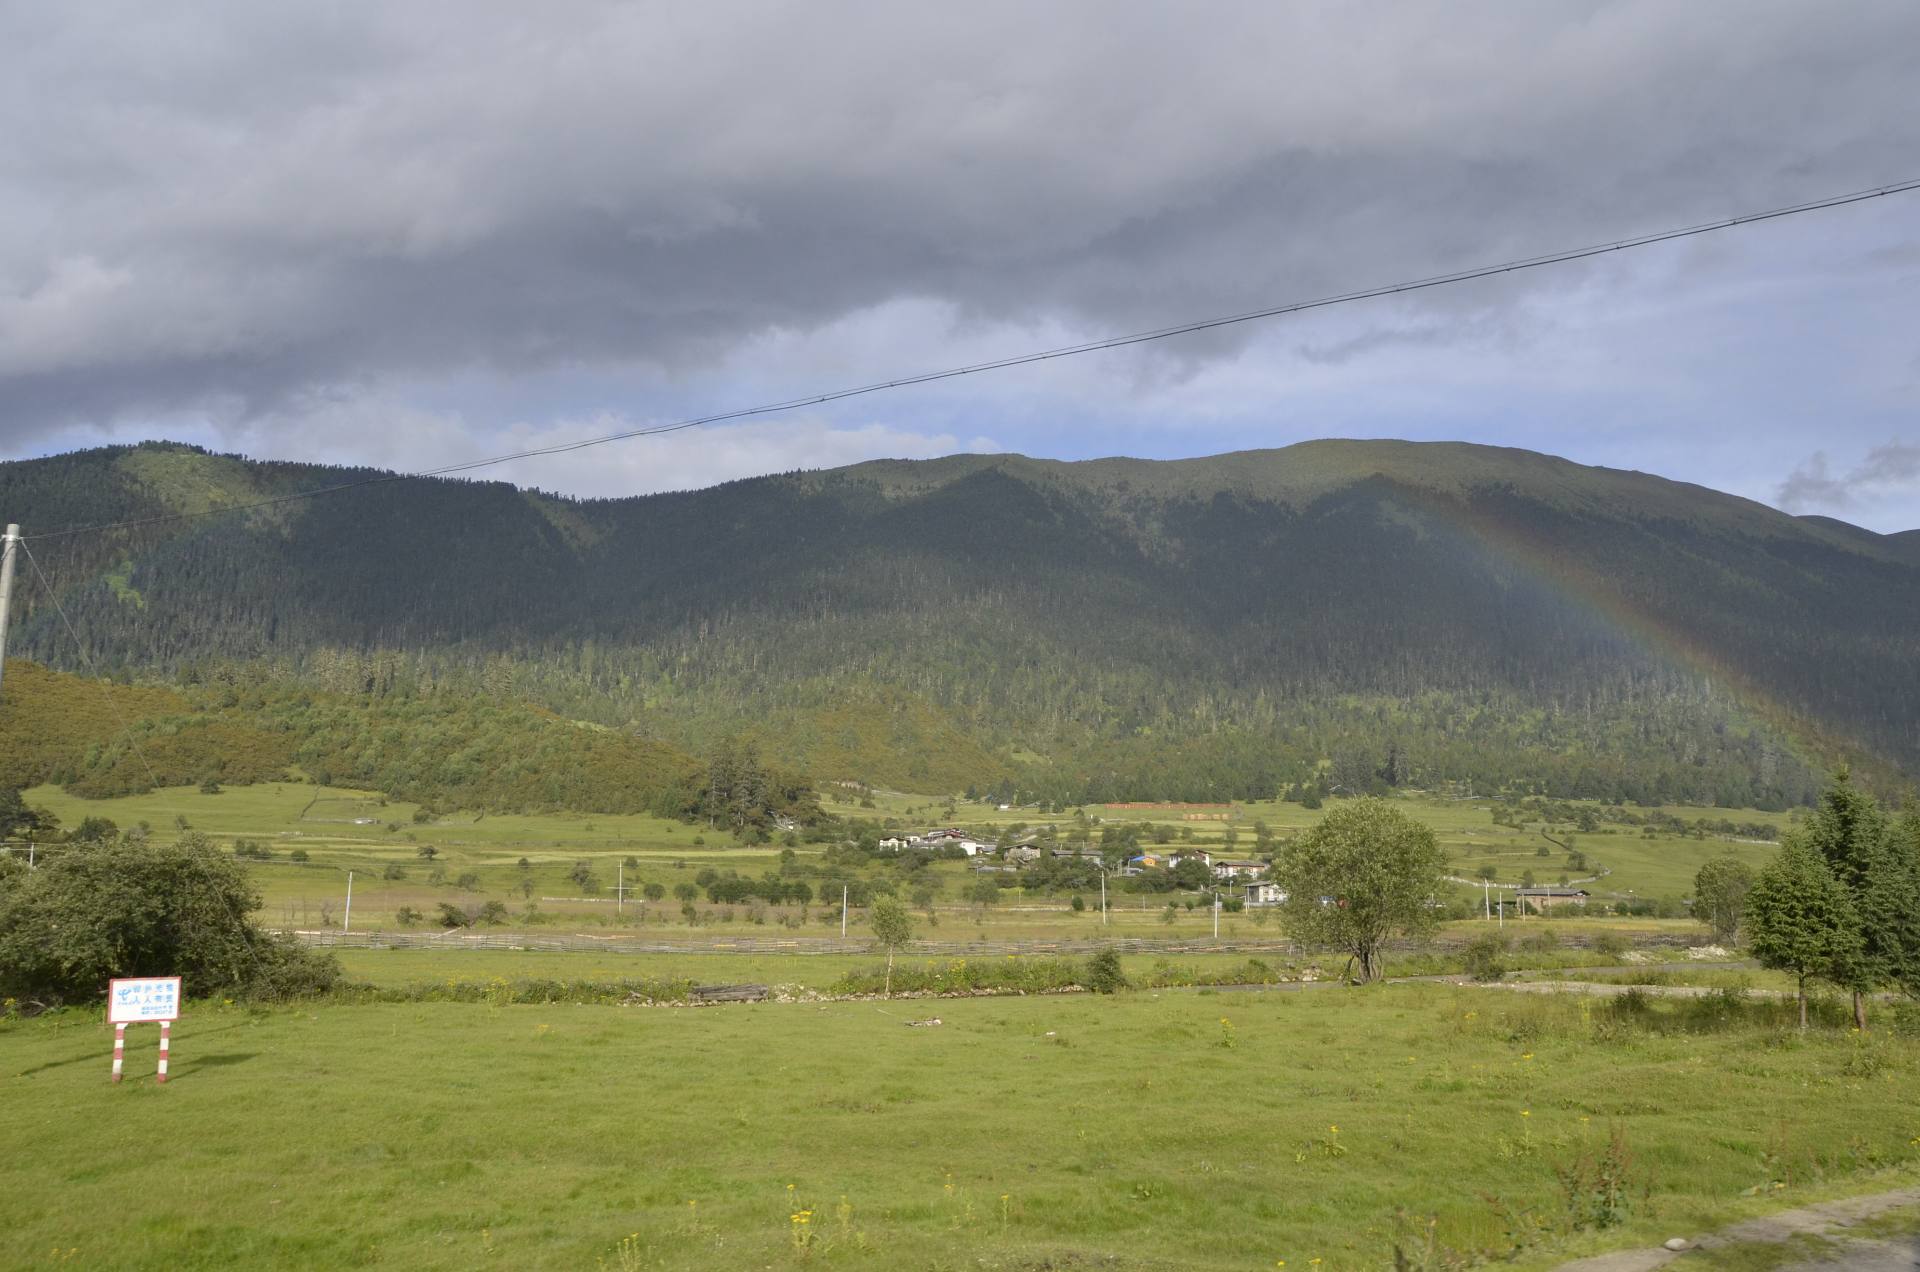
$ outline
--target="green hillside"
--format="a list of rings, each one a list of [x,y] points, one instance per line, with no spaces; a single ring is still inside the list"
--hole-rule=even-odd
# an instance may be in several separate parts
[[[1920,772],[1920,571],[1909,539],[1787,514],[1698,487],[1521,451],[1459,444],[1332,441],[1192,460],[1056,462],[1007,455],[882,462],[622,500],[569,500],[493,482],[399,479],[231,516],[163,519],[381,474],[217,456],[161,442],[0,465],[0,504],[32,534],[106,522],[137,524],[34,543],[98,668],[192,692],[223,677],[296,685],[405,715],[442,700],[529,704],[698,755],[735,733],[755,738],[771,760],[814,775],[919,790],[1019,790],[1043,799],[1263,797],[1292,788],[1458,782],[1601,798],[1779,808],[1805,800],[1824,765],[1844,756],[1891,785]],[[23,587],[14,651],[69,670],[84,663],[36,583]]]

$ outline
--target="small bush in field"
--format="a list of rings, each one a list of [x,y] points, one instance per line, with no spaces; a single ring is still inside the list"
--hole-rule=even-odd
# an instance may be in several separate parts
[[[1118,953],[1111,948],[1099,950],[1088,959],[1084,981],[1085,988],[1094,993],[1111,994],[1130,987],[1124,973]]]
[[[1504,934],[1484,933],[1469,941],[1464,953],[1464,969],[1467,975],[1476,981],[1489,982],[1500,980],[1506,972],[1505,957],[1510,941]]]

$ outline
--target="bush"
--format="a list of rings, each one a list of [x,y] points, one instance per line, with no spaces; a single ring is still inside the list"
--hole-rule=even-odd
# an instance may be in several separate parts
[[[649,901],[659,901],[665,898],[666,892],[665,885],[658,882],[650,882],[645,884],[641,890],[644,898]]]
[[[1474,981],[1491,982],[1500,980],[1506,973],[1505,956],[1509,947],[1509,937],[1498,933],[1483,933],[1469,942],[1464,952],[1464,970]]]
[[[205,835],[194,833],[163,847],[125,838],[74,849],[51,857],[37,870],[11,880],[0,900],[0,995],[51,1003],[99,999],[114,976],[181,975],[188,995],[274,998],[317,992],[338,982],[338,962],[262,930],[248,917],[261,900],[240,865],[217,851]]]
[[[306,863],[309,859],[309,855],[305,849],[301,848],[295,848],[290,852],[289,857],[290,860],[297,863]]]
[[[1086,907],[1083,899],[1079,894],[1075,894],[1071,897],[1070,904],[1071,909],[1075,912],[1083,912]]]
[[[408,876],[404,866],[397,862],[390,862],[385,866],[382,876],[385,881],[402,881]]]
[[[425,916],[416,908],[409,906],[403,906],[397,911],[396,918],[402,927],[412,927],[418,924]]]
[[[1083,982],[1084,987],[1092,993],[1111,994],[1130,987],[1129,982],[1124,973],[1119,954],[1110,948],[1100,950],[1088,958]]]
[[[479,889],[481,881],[477,871],[467,871],[460,874],[455,881],[458,888],[468,891],[475,891]]]
[[[1598,952],[1608,957],[1619,958],[1629,950],[1629,942],[1621,934],[1609,932],[1601,935],[1594,941],[1593,948]]]

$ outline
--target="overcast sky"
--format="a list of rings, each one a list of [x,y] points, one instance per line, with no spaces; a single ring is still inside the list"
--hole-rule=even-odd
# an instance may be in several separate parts
[[[254,454],[414,468],[1579,245],[1920,177],[1920,4],[1887,3],[1089,4],[58,4],[0,1],[0,457],[19,457],[150,436]],[[1196,455],[1332,436],[1469,439],[1655,472],[1888,531],[1920,524],[1920,192],[1531,273],[494,469],[486,475],[589,495],[681,488],[759,472],[985,448],[1056,457]]]

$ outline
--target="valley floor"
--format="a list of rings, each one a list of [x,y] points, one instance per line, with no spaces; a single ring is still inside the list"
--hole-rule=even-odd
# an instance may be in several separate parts
[[[173,1082],[152,1084],[152,1030],[133,1029],[127,1084],[107,1083],[110,1032],[87,1012],[0,1022],[0,1188],[11,1199],[0,1264],[129,1268],[332,1267],[466,1268],[1011,1267],[1376,1269],[1433,1218],[1437,1243],[1542,1268],[1597,1249],[1651,1243],[1785,1205],[1913,1183],[1920,1163],[1920,1047],[1911,1017],[1892,1013],[1866,1037],[1828,1023],[1801,1037],[1774,1004],[1658,1002],[1626,1011],[1596,1000],[1411,984],[1300,995],[1180,993],[670,1009],[422,1003],[247,1008],[197,1003],[175,1031]],[[1614,1227],[1594,1227],[1604,1171],[1624,1179]]]

